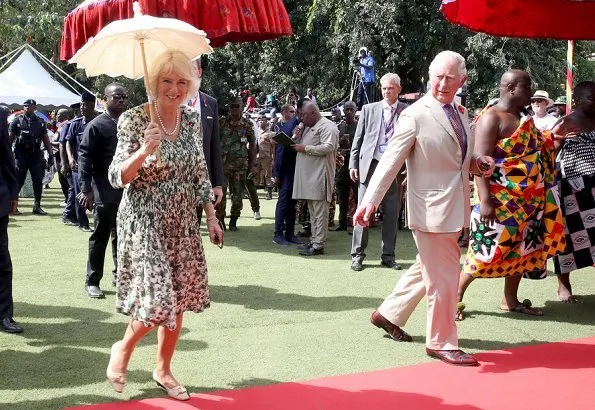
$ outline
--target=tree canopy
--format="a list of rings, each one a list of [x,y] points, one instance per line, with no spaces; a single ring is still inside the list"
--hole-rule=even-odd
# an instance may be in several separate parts
[[[314,89],[324,109],[345,98],[349,93],[353,70],[351,61],[361,46],[366,46],[375,58],[378,77],[387,72],[395,72],[402,78],[403,93],[424,91],[429,63],[436,53],[445,49],[457,51],[467,58],[469,74],[468,89],[471,107],[479,107],[496,94],[498,77],[508,68],[521,68],[529,72],[537,88],[547,90],[553,97],[564,94],[566,70],[566,41],[501,38],[473,33],[445,21],[439,11],[440,0],[392,1],[370,0],[354,1],[340,0],[284,0],[294,31],[294,36],[264,42],[233,44],[215,50],[205,67],[204,88],[225,103],[238,89],[247,88],[283,96],[294,86],[302,95],[309,86]],[[0,50],[3,54],[23,44],[29,37],[33,46],[57,63],[63,19],[81,0],[0,0]],[[595,78],[595,64],[586,58],[595,52],[595,42],[577,42],[575,62],[575,81]],[[105,85],[114,80],[104,77],[87,79],[79,69],[60,62],[66,71],[100,93]],[[142,82],[119,79],[129,88],[133,103],[138,104],[144,99]]]

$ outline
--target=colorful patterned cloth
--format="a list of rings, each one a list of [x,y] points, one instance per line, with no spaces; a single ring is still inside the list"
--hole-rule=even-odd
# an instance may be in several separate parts
[[[559,187],[562,199],[561,207],[565,222],[566,244],[566,250],[558,256],[560,273],[568,273],[575,270],[594,265],[595,261],[595,130],[588,133],[581,133],[574,138],[566,140],[559,157]]]
[[[519,126],[512,136],[498,141],[492,155],[496,163],[496,169],[490,179],[490,191],[496,214],[496,222],[487,226],[480,222],[480,204],[475,204],[472,209],[469,247],[463,271],[475,277],[493,278],[498,277],[507,277],[522,274],[527,278],[538,279],[546,277],[546,260],[565,249],[564,225],[555,186],[555,151],[553,142],[549,134],[542,134],[535,126],[532,117],[523,117]]]

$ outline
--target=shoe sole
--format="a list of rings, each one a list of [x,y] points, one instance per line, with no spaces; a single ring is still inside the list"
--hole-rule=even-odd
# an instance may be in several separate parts
[[[285,243],[281,243],[275,242],[273,239],[272,243],[277,245],[280,246],[288,246],[290,245],[289,243],[283,244]]]
[[[439,360],[444,363],[451,365],[457,366],[461,366],[470,367],[479,366],[479,362],[471,363],[458,363],[447,361],[437,356],[431,355],[433,354],[425,353],[430,357]]]

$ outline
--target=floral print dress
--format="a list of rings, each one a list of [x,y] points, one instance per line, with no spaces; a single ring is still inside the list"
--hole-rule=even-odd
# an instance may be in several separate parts
[[[179,137],[174,141],[163,140],[160,146],[162,164],[157,168],[154,154],[147,157],[134,180],[123,186],[121,178],[121,164],[140,148],[149,119],[143,107],[139,106],[122,113],[118,122],[118,143],[109,171],[110,183],[115,187],[125,188],[117,217],[118,252],[117,297],[117,310],[149,326],[162,325],[174,330],[176,326],[176,316],[185,311],[200,312],[209,306],[210,302],[207,280],[207,268],[200,236],[197,208],[200,202],[208,202],[213,197],[203,152],[199,114],[187,107],[182,107]]]

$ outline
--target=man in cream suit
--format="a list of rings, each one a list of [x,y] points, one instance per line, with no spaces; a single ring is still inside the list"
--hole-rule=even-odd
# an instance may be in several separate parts
[[[316,104],[309,102],[305,102],[300,111],[301,119],[305,127],[299,142],[291,147],[297,152],[293,190],[293,199],[306,199],[310,215],[311,229],[312,233],[310,243],[305,245],[299,253],[304,256],[323,255],[328,231],[328,223],[329,207],[332,197],[335,174],[339,132],[337,126],[331,121],[322,117]]]
[[[395,125],[401,112],[408,106],[398,101],[398,96],[401,90],[400,79],[397,74],[387,73],[380,79],[383,101],[365,105],[362,110],[351,149],[349,165],[350,178],[355,182],[359,180],[358,195],[358,205],[360,205],[370,180],[391,139],[394,135]],[[400,194],[403,177],[400,173],[390,186],[383,199],[382,247],[381,264],[386,267],[401,270],[395,259],[395,251],[398,215],[400,207]],[[354,227],[351,253],[352,261],[351,269],[359,272],[363,269],[363,262],[368,241],[368,228],[358,225]]]
[[[354,216],[354,223],[366,225],[406,161],[408,174],[408,221],[418,249],[416,261],[400,279],[392,292],[372,315],[371,320],[374,325],[385,330],[396,341],[411,341],[412,337],[401,329],[425,294],[428,298],[426,348],[427,354],[451,364],[471,366],[479,364],[476,359],[459,349],[455,319],[460,261],[460,249],[456,241],[462,229],[469,225],[470,206],[469,199],[469,173],[486,176],[493,172],[494,162],[491,157],[473,155],[473,136],[469,128],[467,112],[463,107],[452,102],[456,93],[466,80],[465,58],[451,51],[445,51],[438,54],[429,67],[431,91],[401,114],[393,136],[368,186],[367,192]]]

